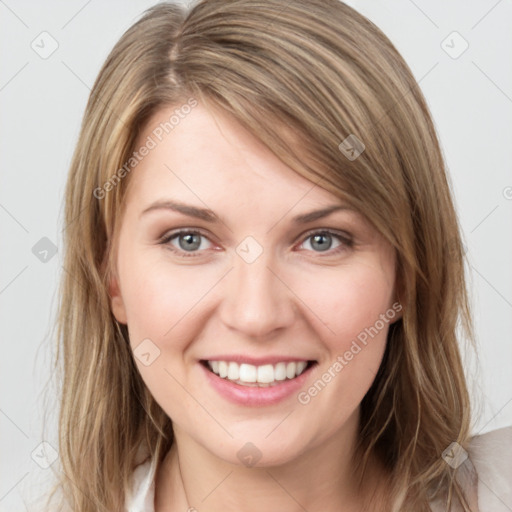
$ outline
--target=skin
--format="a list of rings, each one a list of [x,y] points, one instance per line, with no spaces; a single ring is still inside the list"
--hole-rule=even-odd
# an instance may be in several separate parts
[[[388,324],[306,405],[299,403],[296,393],[275,405],[261,407],[233,405],[209,386],[198,360],[215,354],[286,355],[318,361],[302,390],[307,390],[350,346],[359,333],[376,322],[395,303],[395,254],[387,243],[360,213],[345,209],[304,225],[293,225],[291,218],[341,201],[337,197],[297,174],[225,113],[199,103],[131,172],[126,205],[115,247],[115,273],[109,285],[113,313],[119,322],[128,325],[132,349],[148,338],[161,352],[148,367],[135,358],[140,374],[153,396],[173,421],[175,441],[156,478],[155,511],[183,511],[192,506],[202,512],[223,510],[338,511],[362,510],[364,498],[383,489],[383,471],[374,461],[361,492],[355,490],[351,458],[356,439],[360,402],[372,384],[383,357]],[[170,199],[212,210],[223,220],[218,225],[162,208],[141,215],[155,200]],[[158,239],[178,228],[201,230],[205,235],[193,256],[180,246],[179,236],[163,245]],[[327,229],[350,235],[353,245],[332,237],[330,250],[320,251],[310,235]],[[247,236],[252,236],[264,252],[250,265],[235,250]],[[253,468],[244,467],[236,454],[248,441],[261,451],[261,459]],[[142,145],[153,128],[171,116],[173,108],[159,110],[141,134],[137,146]]]

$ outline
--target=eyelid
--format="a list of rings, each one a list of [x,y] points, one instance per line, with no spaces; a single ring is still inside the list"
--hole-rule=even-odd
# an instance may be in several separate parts
[[[166,245],[166,246],[170,245],[170,242],[181,234],[197,234],[207,239],[211,244],[216,244],[206,232],[199,228],[179,228],[174,230],[168,231],[161,236],[158,240],[158,244]],[[172,246],[170,246],[170,250],[177,253],[188,255],[187,257],[199,255],[202,251],[194,253],[194,252],[187,253],[186,251],[182,251]]]
[[[327,228],[313,228],[303,233],[297,237],[297,241],[303,240],[303,241],[313,235],[325,233],[326,234],[332,235],[342,240],[344,243],[352,245],[354,242],[353,237],[350,233],[346,231]]]

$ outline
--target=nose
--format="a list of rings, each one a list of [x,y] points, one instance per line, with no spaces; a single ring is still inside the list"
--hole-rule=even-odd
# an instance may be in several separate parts
[[[226,277],[225,288],[225,294],[220,309],[220,318],[226,326],[249,338],[267,338],[293,324],[297,310],[293,294],[285,280],[264,251],[255,262],[249,263],[235,254],[234,267]]]

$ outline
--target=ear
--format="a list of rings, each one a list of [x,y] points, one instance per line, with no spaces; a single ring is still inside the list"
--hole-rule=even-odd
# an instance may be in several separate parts
[[[400,300],[400,295],[399,290],[395,289],[395,291],[393,295],[393,301],[389,308],[388,312],[389,311],[394,313],[391,323],[394,323],[399,320],[402,319],[403,315],[403,307]]]
[[[113,313],[117,321],[121,324],[127,324],[127,318],[126,311],[122,296],[120,291],[117,274],[110,279],[108,288],[110,299],[112,313]]]
[[[391,309],[395,312],[395,316],[392,323],[393,323],[403,318],[403,308],[401,298],[404,297],[404,283],[402,278],[403,274],[400,270],[398,264],[396,266],[396,275],[393,292],[393,301],[391,307]]]
[[[403,308],[399,300],[395,300],[392,306],[392,309],[395,311],[396,315],[394,318],[394,322],[393,323],[403,318]]]

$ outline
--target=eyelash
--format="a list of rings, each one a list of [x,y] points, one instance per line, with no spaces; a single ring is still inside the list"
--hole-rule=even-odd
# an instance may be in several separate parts
[[[178,249],[169,243],[176,238],[183,234],[190,234],[203,236],[211,242],[206,234],[199,230],[195,229],[180,229],[166,234],[158,240],[160,245],[165,245],[173,252],[184,258],[193,257],[199,257],[202,251],[188,252]],[[354,243],[352,239],[349,235],[336,232],[326,229],[322,230],[317,230],[308,232],[302,236],[302,240],[301,245],[308,239],[316,235],[329,235],[341,242],[341,245],[332,250],[330,249],[326,251],[327,256],[331,256],[349,248],[353,247]],[[322,253],[319,251],[309,251],[312,252],[318,252],[322,258]]]

